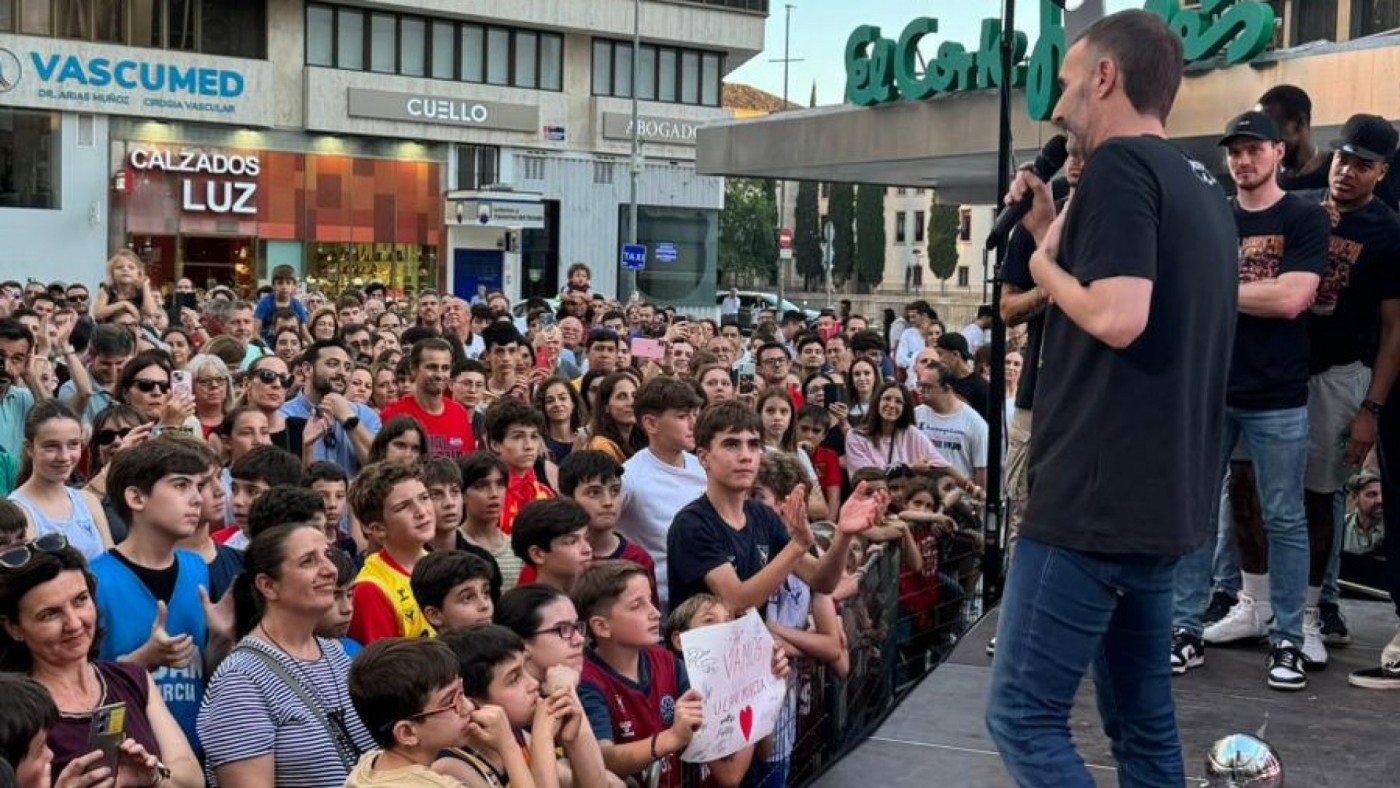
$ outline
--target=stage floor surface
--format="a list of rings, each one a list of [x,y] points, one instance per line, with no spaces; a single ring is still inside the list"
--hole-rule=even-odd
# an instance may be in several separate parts
[[[1211,743],[1232,732],[1255,733],[1268,716],[1267,738],[1282,758],[1288,788],[1377,788],[1400,785],[1400,692],[1357,689],[1346,684],[1349,671],[1378,665],[1380,650],[1396,633],[1397,619],[1390,603],[1346,600],[1341,605],[1352,635],[1350,646],[1330,648],[1330,663],[1324,671],[1310,673],[1307,689],[1290,693],[1271,690],[1264,684],[1265,646],[1209,647],[1205,666],[1173,681],[1189,786],[1204,785],[1204,756]],[[916,686],[871,738],[835,764],[813,784],[818,788],[877,786],[884,788],[1001,788],[1013,785],[983,724],[993,658],[984,653],[987,642],[996,632],[995,610],[965,635],[948,660]],[[1118,786],[1114,762],[1097,713],[1092,682],[1086,679],[1079,691],[1070,726],[1077,745],[1099,786]]]

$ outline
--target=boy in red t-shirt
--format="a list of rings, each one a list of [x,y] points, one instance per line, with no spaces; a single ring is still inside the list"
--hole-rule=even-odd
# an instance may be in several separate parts
[[[625,469],[604,452],[575,450],[560,463],[558,476],[560,492],[580,505],[590,515],[587,537],[592,549],[594,561],[617,559],[630,561],[640,566],[646,573],[653,587],[653,604],[660,608],[659,598],[656,594],[655,565],[653,558],[646,550],[615,532],[622,501],[621,477]]]
[[[835,451],[823,445],[830,427],[830,413],[820,405],[808,404],[799,409],[797,417],[797,437],[801,450],[806,451],[817,474],[817,480],[831,513],[840,512],[840,496],[843,483],[843,470],[840,463],[840,458]]]

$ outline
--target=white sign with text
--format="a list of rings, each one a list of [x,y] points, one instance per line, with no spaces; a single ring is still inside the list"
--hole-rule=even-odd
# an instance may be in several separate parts
[[[751,610],[745,616],[732,622],[695,629],[681,634],[681,643],[690,684],[704,698],[704,722],[681,757],[686,762],[705,763],[731,755],[770,734],[777,723],[787,688],[786,682],[774,676],[772,670],[774,644],[771,635],[757,613]]]

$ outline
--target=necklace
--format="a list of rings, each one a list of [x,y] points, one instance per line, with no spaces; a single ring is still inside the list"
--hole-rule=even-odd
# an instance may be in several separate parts
[[[108,687],[104,676],[94,663],[88,663],[85,667],[90,668],[97,679],[99,690],[97,700],[90,709],[79,712],[66,711],[60,708],[59,713],[61,718],[70,719],[87,719],[91,714],[92,710],[102,706],[106,702],[108,695]]]

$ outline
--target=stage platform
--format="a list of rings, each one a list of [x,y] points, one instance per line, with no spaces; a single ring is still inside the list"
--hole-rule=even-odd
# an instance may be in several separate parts
[[[1380,650],[1396,632],[1397,620],[1390,603],[1345,600],[1342,607],[1353,636],[1350,646],[1332,648],[1328,669],[1310,674],[1308,688],[1295,694],[1270,690],[1264,683],[1264,646],[1209,648],[1205,666],[1175,680],[1174,688],[1190,786],[1204,785],[1204,754],[1212,742],[1229,733],[1256,731],[1268,716],[1267,736],[1283,760],[1288,788],[1378,788],[1400,785],[1400,691],[1361,690],[1346,684],[1350,670],[1377,666]],[[1014,785],[1002,765],[983,722],[992,661],[984,647],[995,632],[995,611],[967,633],[947,662],[926,676],[874,734],[815,781],[817,788],[876,786],[883,788],[1001,788]],[[1093,683],[1086,680],[1079,692],[1071,724],[1076,742],[1099,786],[1118,786],[1114,763],[1095,708]]]

